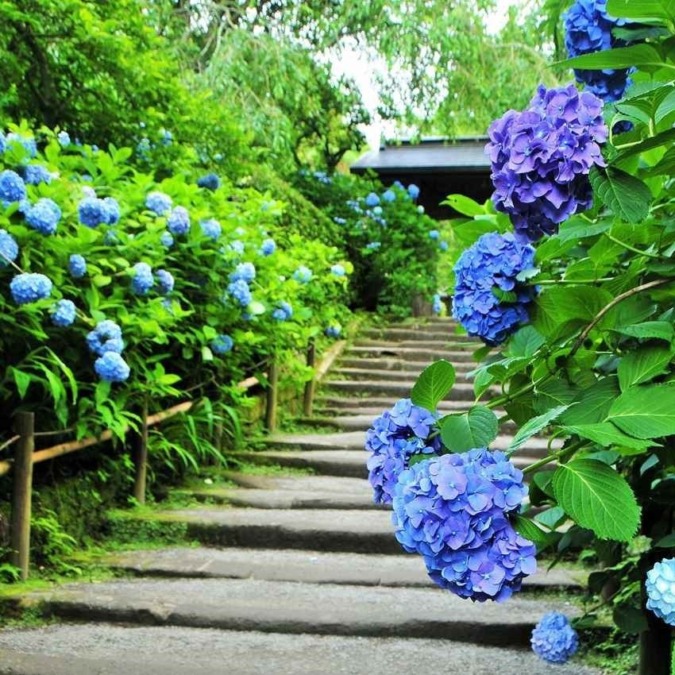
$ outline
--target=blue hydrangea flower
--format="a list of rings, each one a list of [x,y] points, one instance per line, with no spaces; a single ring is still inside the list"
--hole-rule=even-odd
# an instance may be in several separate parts
[[[383,212],[383,210],[381,206],[377,206],[372,209],[372,214],[375,216],[380,216]]]
[[[174,241],[174,236],[169,232],[167,231],[162,233],[160,237],[160,242],[164,247],[169,248],[173,247]]]
[[[227,248],[233,252],[239,255],[243,254],[245,249],[244,243],[238,240],[234,240],[229,244]]]
[[[625,42],[612,36],[612,28],[625,25],[626,21],[608,15],[606,8],[606,0],[577,0],[564,15],[565,45],[569,56],[574,57],[624,46]],[[613,102],[623,98],[625,92],[631,83],[630,75],[634,69],[620,69],[586,70],[574,69],[576,80],[585,85],[588,90],[605,102]]]
[[[74,321],[76,317],[76,309],[75,305],[71,300],[64,299],[57,301],[52,309],[51,320],[54,325],[60,327],[66,327],[71,325]]]
[[[342,330],[342,326],[339,324],[330,324],[324,331],[326,336],[330,338],[336,339],[340,337]]]
[[[272,312],[272,318],[278,321],[284,321],[288,320],[292,318],[293,312],[292,306],[286,301],[282,301],[278,303],[278,307]]]
[[[547,90],[541,85],[525,112],[509,111],[490,126],[488,133],[490,140],[486,147],[491,163],[491,177],[495,190],[492,197],[496,209],[509,215],[517,233],[533,241],[557,231],[558,225],[572,215],[589,207],[592,202],[592,192],[588,175],[592,167],[605,165],[599,144],[607,140],[608,130],[602,115],[603,102],[589,92],[579,92],[574,85]]]
[[[390,203],[391,202],[395,201],[396,197],[396,193],[393,190],[389,189],[383,193],[382,197],[382,201]]]
[[[162,216],[171,209],[173,203],[171,197],[162,192],[154,191],[147,195],[145,204],[148,210],[152,211],[157,215]]]
[[[270,256],[275,252],[276,248],[276,242],[272,239],[267,239],[262,242],[260,249],[260,254],[264,256]]]
[[[0,267],[3,267],[12,262],[18,257],[19,251],[19,247],[15,239],[5,229],[0,229]]]
[[[306,284],[312,279],[313,275],[312,271],[308,267],[300,265],[295,271],[292,276],[294,280],[302,284]]]
[[[429,237],[433,240],[438,240],[440,237],[440,233],[438,230],[434,229],[429,231]]]
[[[256,275],[256,269],[252,262],[243,262],[238,264],[233,272],[229,275],[230,281],[234,282],[241,279],[245,281],[247,284],[253,281]]]
[[[163,295],[169,294],[174,290],[175,280],[172,274],[168,271],[163,269],[159,269],[156,273],[157,282],[158,288],[159,293]]]
[[[184,207],[178,206],[171,211],[167,219],[167,229],[175,236],[185,235],[188,231],[190,227],[190,219],[188,211]]]
[[[31,158],[34,158],[37,154],[37,145],[35,139],[32,137],[23,136],[15,132],[12,132],[7,135],[6,140],[7,144],[14,143],[20,144],[28,153]]]
[[[71,143],[71,139],[69,134],[65,131],[60,131],[57,135],[57,139],[62,148],[68,147]]]
[[[345,225],[347,221],[344,218],[336,216],[333,219],[334,222],[339,225]]]
[[[346,272],[344,266],[343,266],[339,264],[336,264],[331,267],[331,273],[336,276],[340,277],[345,276]]]
[[[372,192],[366,196],[365,201],[366,206],[370,207],[374,207],[380,204],[380,199],[376,193]]]
[[[91,228],[95,228],[102,224],[107,224],[109,219],[109,212],[104,201],[90,194],[82,199],[78,205],[78,214],[80,222],[84,225]]]
[[[143,137],[136,146],[136,150],[139,156],[143,159],[147,159],[149,155],[152,146],[151,145],[150,141],[147,137]]]
[[[371,242],[366,245],[366,249],[371,250],[376,250],[380,248],[381,246],[381,242],[377,241],[373,242]]]
[[[24,178],[26,183],[32,185],[38,185],[42,183],[50,183],[52,179],[52,175],[47,168],[41,165],[27,165],[24,169]]]
[[[219,334],[211,343],[211,349],[215,354],[220,355],[226,354],[232,350],[234,343],[233,339],[229,335],[223,334]]]
[[[26,198],[26,187],[22,178],[15,172],[11,170],[5,170],[0,173],[0,200],[5,207],[16,202],[20,202]]]
[[[71,275],[75,278],[80,278],[86,275],[87,269],[87,264],[85,259],[82,255],[78,254],[72,254],[69,259],[69,263],[68,267]]]
[[[332,179],[328,176],[326,172],[322,171],[317,171],[312,175],[320,182],[324,184],[330,184],[332,183]]]
[[[410,184],[407,189],[408,194],[412,200],[416,200],[419,196],[420,192],[420,188],[416,185],[414,184]]]
[[[440,294],[434,294],[432,301],[432,310],[435,315],[440,315],[443,307],[443,303]]]
[[[151,267],[148,263],[140,262],[133,266],[132,288],[133,292],[139,295],[146,295],[154,285],[154,279]]]
[[[209,238],[216,240],[221,236],[222,230],[221,224],[217,220],[213,219],[208,219],[200,222],[200,227],[203,234]]]
[[[165,129],[161,129],[160,134],[160,141],[163,146],[170,146],[173,141],[173,135],[171,131]]]
[[[410,399],[401,399],[392,408],[376,418],[366,433],[365,450],[371,453],[366,463],[369,473],[369,481],[373,489],[375,503],[391,504],[394,488],[399,476],[406,467],[412,454],[432,453],[438,450],[440,446],[438,438],[430,439],[430,435],[436,421],[436,415],[421,407],[413,405]]]
[[[3,132],[1,130],[0,133],[0,154],[4,153],[6,149],[6,138]]]
[[[52,291],[53,285],[50,279],[44,275],[39,273],[22,273],[15,276],[10,283],[10,291],[15,302],[20,305],[31,303],[49,297]]]
[[[106,216],[106,223],[109,225],[114,225],[118,223],[121,215],[120,211],[120,207],[118,201],[112,197],[108,197],[102,200]]]
[[[95,360],[94,367],[97,374],[101,380],[113,383],[123,382],[127,380],[130,374],[130,367],[119,353],[114,351],[107,351]]]
[[[25,218],[28,225],[42,234],[46,235],[50,235],[55,233],[61,217],[61,210],[57,204],[51,199],[47,198],[41,198],[25,212]]]
[[[531,645],[535,654],[544,660],[551,663],[560,664],[567,662],[569,658],[575,654],[579,645],[578,635],[565,615],[557,612],[550,612],[543,616],[532,632]]]
[[[489,600],[504,601],[520,588],[524,577],[536,571],[535,545],[515,532],[506,515],[517,510],[527,493],[522,472],[515,468],[503,452],[476,449],[462,454],[448,454],[415,463],[400,474],[394,489],[392,505],[396,538],[406,551],[418,553],[423,556],[429,575],[435,583],[459,596],[481,602]]]
[[[91,352],[97,355],[101,356],[106,353],[111,352],[121,353],[124,348],[121,329],[118,324],[111,320],[103,320],[97,324],[95,328],[87,334],[86,338],[87,344]]]
[[[244,279],[240,278],[228,284],[227,293],[243,307],[247,307],[250,303],[252,299],[252,295],[249,287],[247,283]]]
[[[220,178],[214,173],[210,173],[200,177],[197,181],[197,186],[213,191],[217,190],[220,186]]]
[[[455,265],[455,289],[452,309],[453,317],[461,323],[470,335],[478,336],[488,344],[499,345],[521,324],[530,320],[527,308],[537,294],[533,287],[520,284],[516,278],[519,273],[534,266],[534,247],[520,241],[512,234],[489,233],[480,237],[474,245],[464,251]],[[498,298],[494,291],[514,294],[508,302]]]
[[[441,240],[439,243],[439,249],[444,252],[448,250],[449,246],[447,241]]]
[[[647,608],[669,625],[675,626],[675,557],[657,562],[647,574],[645,585],[648,599],[646,604]]]

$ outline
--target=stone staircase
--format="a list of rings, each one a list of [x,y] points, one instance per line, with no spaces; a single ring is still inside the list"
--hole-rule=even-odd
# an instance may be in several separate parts
[[[426,576],[421,557],[404,554],[393,536],[389,509],[373,504],[366,476],[363,436],[374,417],[407,395],[419,371],[434,358],[447,358],[457,366],[458,384],[451,400],[441,404],[444,411],[462,410],[474,398],[466,374],[472,369],[471,352],[476,343],[453,334],[448,320],[430,320],[427,324],[364,331],[323,383],[313,424],[326,433],[276,434],[268,437],[265,451],[240,453],[244,461],[313,471],[309,474],[252,475],[228,471],[222,476],[238,487],[202,486],[191,493],[209,502],[201,507],[166,511],[153,516],[158,521],[183,524],[198,547],[143,551],[113,555],[109,562],[136,577],[112,582],[72,584],[32,596],[59,622],[45,628],[0,633],[0,674],[28,675],[133,674],[290,674],[419,675],[442,673],[520,675],[534,674],[585,675],[595,672],[578,663],[552,667],[537,659],[528,649],[530,629],[543,613],[553,610],[577,613],[570,601],[584,576],[559,569],[541,571],[526,581],[524,591],[503,604],[474,604],[436,588]],[[526,448],[532,458],[545,451],[544,441],[533,438]],[[512,429],[504,427],[495,447],[507,447]]]

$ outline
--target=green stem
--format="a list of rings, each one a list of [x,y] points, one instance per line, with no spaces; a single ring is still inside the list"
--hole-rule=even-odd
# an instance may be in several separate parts
[[[621,241],[607,232],[606,231],[605,236],[610,240],[628,250],[642,256],[652,258],[661,259],[661,255],[652,253],[641,250],[626,243]]]
[[[589,279],[583,279],[577,280],[571,279],[549,280],[542,280],[536,281],[536,285],[554,285],[567,284],[571,285],[592,284],[605,282],[614,280],[610,277],[601,277],[603,278]]]
[[[524,474],[530,473],[552,461],[564,459],[567,456],[572,454],[586,445],[586,441],[581,441],[554,453],[552,453],[538,461],[526,467],[522,470]]]
[[[21,273],[24,273],[24,271],[10,259],[0,251],[0,257],[4,258],[5,261]]]

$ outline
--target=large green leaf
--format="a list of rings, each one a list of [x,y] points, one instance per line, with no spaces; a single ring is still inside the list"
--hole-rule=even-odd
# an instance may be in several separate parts
[[[651,192],[645,183],[628,173],[614,167],[603,169],[594,168],[589,175],[590,180],[595,193],[599,196],[603,203],[611,209],[616,216],[630,223],[639,223],[647,217],[652,199]]]
[[[575,400],[576,405],[561,416],[561,423],[567,425],[590,424],[604,421],[614,401],[619,394],[618,381],[616,377],[604,377],[583,391]]]
[[[610,539],[618,541],[629,541],[635,534],[639,525],[640,511],[633,492],[623,477],[604,463],[589,459],[578,459],[559,466],[553,478],[553,487],[556,499],[560,505],[579,526],[590,529],[601,539]]]
[[[451,194],[441,203],[447,205],[457,212],[468,217],[472,217],[480,215],[484,215],[486,211],[485,207],[479,204],[471,198],[461,194]]]
[[[608,0],[607,5],[607,12],[612,16],[637,20],[645,20],[654,19],[675,21],[675,0]]]
[[[615,331],[627,336],[645,339],[651,338],[660,339],[670,342],[675,335],[675,330],[670,322],[663,321],[650,321],[637,324],[615,328]]]
[[[545,335],[552,335],[559,331],[561,326],[570,322],[585,323],[592,321],[603,308],[612,300],[612,296],[602,289],[589,286],[551,286],[540,294],[536,301],[533,325],[539,332]]]
[[[516,514],[512,522],[514,529],[524,538],[534,543],[539,552],[551,544],[556,538],[554,534],[545,531],[528,518]]]
[[[618,376],[621,389],[624,391],[635,385],[649,381],[666,370],[667,366],[672,359],[674,353],[667,347],[646,347],[632,352],[621,358],[618,368]]]
[[[606,220],[594,223],[582,218],[571,218],[561,225],[559,231],[556,236],[562,241],[575,241],[603,233],[611,227],[611,221]]]
[[[436,410],[438,403],[444,399],[453,387],[455,380],[455,368],[447,361],[443,360],[439,360],[425,368],[418,378],[412,390],[411,397],[413,404],[420,406],[432,412]]]
[[[612,405],[606,419],[628,434],[637,438],[646,439],[675,435],[675,383],[666,385],[655,385],[630,388],[620,395]]]
[[[589,70],[595,70],[625,68],[636,66],[659,68],[664,65],[664,61],[659,52],[652,46],[648,44],[639,44],[632,46],[601,51],[587,54],[568,59],[562,63],[566,66],[576,69]]]
[[[564,429],[568,433],[577,435],[581,437],[592,441],[603,447],[608,447],[617,448],[621,454],[626,455],[639,454],[655,444],[647,440],[637,439],[627,435],[617,429],[615,426],[608,422],[598,422],[600,423],[572,425],[565,426]]]
[[[507,355],[511,357],[532,357],[536,352],[545,342],[544,338],[532,325],[526,325],[513,334],[509,340],[506,351]]]
[[[453,452],[462,452],[473,449],[486,447],[496,438],[498,430],[498,421],[496,415],[489,409],[484,406],[474,406],[466,413],[446,416],[441,421],[441,439],[446,448]]]
[[[569,405],[562,405],[551,409],[542,414],[531,419],[519,429],[508,448],[507,452],[510,453],[514,452],[530,438],[541,431],[570,407]]]

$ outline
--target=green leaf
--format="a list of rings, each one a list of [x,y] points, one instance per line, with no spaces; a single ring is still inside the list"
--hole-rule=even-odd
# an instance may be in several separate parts
[[[675,335],[675,331],[671,323],[664,321],[651,321],[613,329],[621,334],[632,337],[647,339],[652,338],[665,340],[670,342]]]
[[[553,488],[558,503],[573,520],[581,526],[590,529],[601,539],[611,539],[617,541],[630,541],[636,532],[639,524],[640,510],[634,495],[626,480],[603,462],[587,459],[578,459],[559,466],[553,478]]]
[[[508,343],[506,351],[507,355],[511,357],[532,357],[545,342],[544,338],[532,325],[526,325],[513,334]]]
[[[670,148],[675,140],[675,129],[670,129],[659,133],[655,136],[644,139],[637,144],[623,150],[616,155],[612,161],[613,164],[618,164],[630,158],[657,147],[665,146]]]
[[[262,315],[265,311],[265,306],[263,303],[254,300],[249,304],[248,308],[248,312],[253,315]]]
[[[637,607],[626,605],[616,605],[613,610],[613,621],[620,630],[626,633],[637,635],[648,629],[648,624],[644,613]]]
[[[655,377],[665,371],[673,356],[671,349],[664,347],[646,347],[630,353],[621,358],[618,368],[618,377],[622,391],[628,390],[631,386],[650,381]]]
[[[628,389],[617,398],[612,405],[607,416],[607,420],[629,435],[643,439],[664,437],[675,434],[675,383],[666,385],[653,385]]]
[[[570,407],[569,405],[564,405],[553,408],[542,414],[531,419],[518,430],[507,450],[509,454],[515,451],[530,438],[541,431]]]
[[[658,540],[654,545],[654,547],[659,548],[675,548],[675,533],[672,533]]]
[[[664,65],[664,61],[658,51],[649,44],[640,44],[631,46],[600,51],[579,56],[563,61],[562,64],[573,69],[594,70],[626,68],[637,66],[644,66],[656,68],[660,68]]]
[[[535,544],[539,552],[549,546],[556,536],[543,530],[530,519],[516,514],[512,522],[514,528],[521,536]]]
[[[592,321],[603,308],[613,299],[608,292],[596,287],[586,286],[573,287],[569,286],[553,286],[545,289],[539,296],[536,301],[533,323],[534,327],[545,335],[551,335],[559,331],[561,326],[572,321],[586,323]]]
[[[446,448],[453,452],[462,452],[473,449],[486,447],[496,438],[498,431],[498,421],[496,415],[489,409],[483,406],[474,406],[467,413],[445,416],[441,421],[441,438]]]
[[[572,218],[560,225],[560,229],[556,236],[559,239],[564,242],[572,240],[576,241],[582,239],[606,232],[611,226],[611,222],[607,221],[602,221],[595,223],[589,223],[587,220],[579,218]]]
[[[619,394],[618,380],[614,377],[604,377],[583,391],[575,400],[576,405],[564,414],[561,418],[561,423],[566,425],[591,424],[604,421],[614,401]]]
[[[23,399],[26,394],[32,379],[30,374],[24,372],[14,367],[11,367],[11,372],[19,394],[20,398]]]
[[[207,346],[202,346],[201,350],[202,360],[205,362],[213,361],[214,359],[213,353],[209,347]]]
[[[425,368],[418,378],[411,392],[411,399],[414,404],[422,407],[432,412],[436,410],[438,403],[444,399],[453,387],[455,380],[455,368],[447,361],[443,360],[439,360]]]
[[[614,167],[603,169],[594,168],[589,175],[594,192],[598,195],[605,205],[609,207],[616,216],[630,223],[638,223],[642,221],[648,216],[652,198],[651,192],[645,183],[628,173]]]
[[[646,440],[637,439],[627,435],[618,430],[615,426],[607,422],[601,422],[592,424],[567,425],[563,428],[568,433],[577,435],[581,437],[592,441],[603,447],[617,447],[637,451],[635,452],[622,452],[621,454],[626,455],[639,454],[644,451],[654,444]]]
[[[675,0],[608,0],[607,5],[607,13],[615,17],[642,20],[657,19],[675,21]]]
[[[448,198],[441,203],[444,205],[448,205],[459,214],[473,218],[473,217],[486,214],[485,208],[472,199],[462,194],[453,194],[446,197]]]

